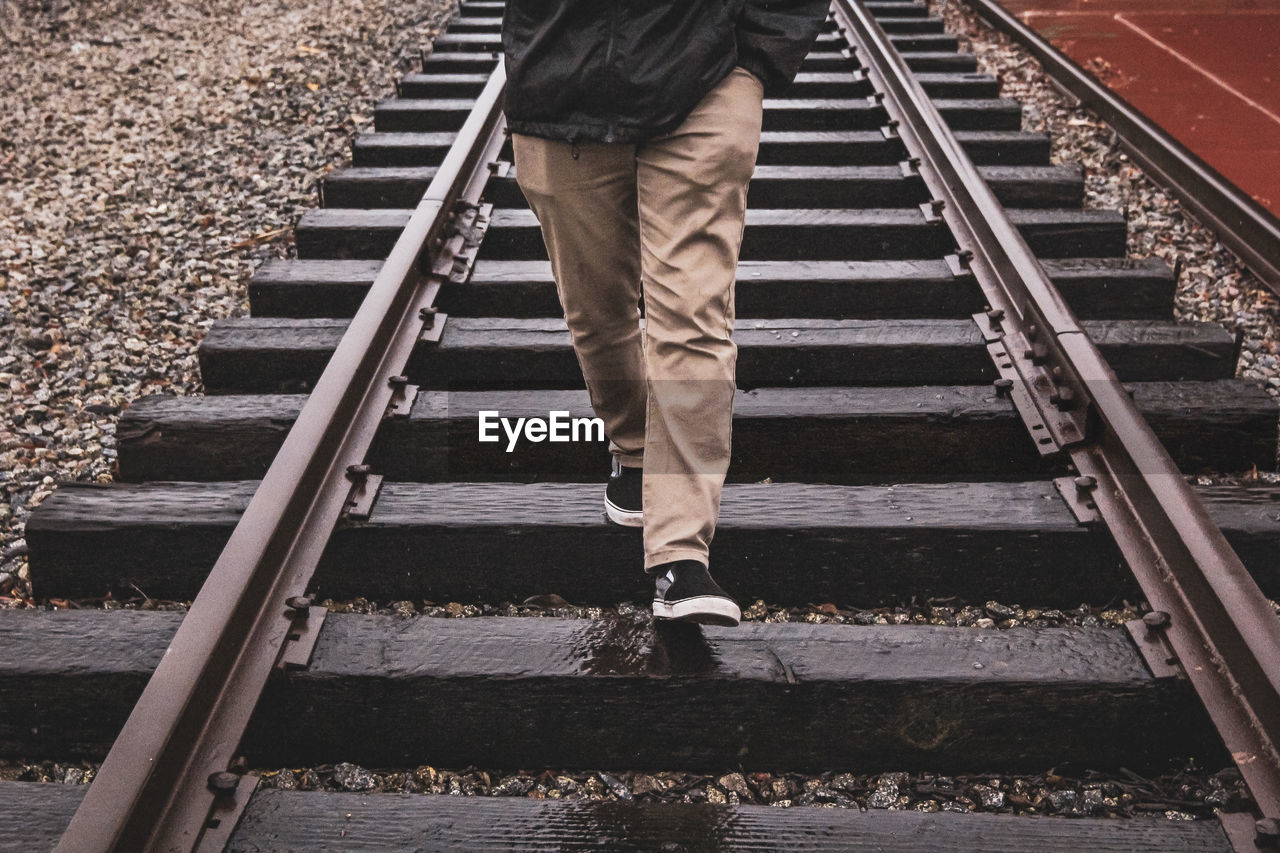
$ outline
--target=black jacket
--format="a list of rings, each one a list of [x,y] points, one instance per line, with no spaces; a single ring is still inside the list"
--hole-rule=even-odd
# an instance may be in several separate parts
[[[503,25],[503,42],[508,79],[504,107],[510,131],[549,138],[632,143],[673,130],[705,94],[739,64],[763,81],[766,95],[774,96],[791,82],[824,22],[830,0],[506,0]]]

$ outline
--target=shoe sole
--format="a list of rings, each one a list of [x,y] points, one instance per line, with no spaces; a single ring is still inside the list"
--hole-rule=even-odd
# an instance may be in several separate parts
[[[653,611],[655,618],[661,619],[727,627],[737,626],[741,618],[740,608],[731,600],[717,596],[697,596],[670,604],[658,599],[653,600]]]
[[[613,504],[606,496],[604,503],[607,517],[612,522],[619,525],[631,527],[643,527],[643,511],[636,511],[626,510]]]

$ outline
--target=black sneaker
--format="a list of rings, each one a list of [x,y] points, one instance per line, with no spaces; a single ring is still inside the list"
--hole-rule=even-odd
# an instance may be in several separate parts
[[[706,566],[696,560],[681,560],[654,567],[649,572],[658,575],[653,610],[655,618],[731,627],[738,625],[741,615],[739,607],[710,576]]]
[[[609,520],[620,525],[636,527],[643,527],[642,502],[642,468],[622,466],[616,456],[613,459],[613,470],[606,486],[605,499],[606,514]]]

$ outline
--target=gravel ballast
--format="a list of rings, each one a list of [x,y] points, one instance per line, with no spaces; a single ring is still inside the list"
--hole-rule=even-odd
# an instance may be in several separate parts
[[[424,794],[616,802],[639,801],[674,803],[759,804],[779,808],[832,808],[878,810],[1103,817],[1162,816],[1170,820],[1212,819],[1216,811],[1241,811],[1254,804],[1234,767],[1214,774],[1192,765],[1171,765],[1166,772],[1149,778],[1125,770],[1115,775],[1065,767],[1030,775],[909,773],[897,771],[873,773],[833,772],[810,774],[728,768],[721,773],[556,770],[520,771],[468,768],[447,769],[426,765],[409,768],[367,768],[346,762],[305,768],[253,768],[262,788],[313,791]],[[0,762],[0,780],[88,785],[98,769],[95,764]]]
[[[0,5],[0,84],[7,118],[0,132],[0,451],[0,605],[20,606],[29,593],[22,529],[28,513],[62,480],[110,481],[115,457],[114,429],[120,409],[141,395],[199,393],[196,346],[214,319],[247,314],[246,281],[262,259],[292,254],[292,227],[305,209],[315,205],[318,179],[349,159],[351,138],[370,125],[374,102],[392,92],[395,76],[411,67],[452,12],[450,0],[296,0],[254,3],[237,0],[84,2],[12,0]]]

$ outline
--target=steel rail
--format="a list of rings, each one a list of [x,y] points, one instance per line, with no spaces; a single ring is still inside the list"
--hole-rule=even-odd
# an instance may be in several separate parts
[[[1198,220],[1217,232],[1222,242],[1270,289],[1280,294],[1280,220],[1153,121],[1086,71],[994,0],[962,0],[972,6],[983,19],[1021,44],[1034,56],[1057,85],[1093,111],[1115,130],[1127,152],[1155,181],[1170,189]]]
[[[376,430],[401,384],[397,379],[431,315],[431,304],[462,243],[462,236],[448,234],[457,203],[476,203],[503,142],[505,124],[500,108],[506,73],[499,64],[380,272],[96,776],[56,849],[69,853],[220,849],[257,780],[232,773],[230,766],[254,708],[291,635],[303,630],[311,608],[304,595],[319,559],[352,491],[351,465],[357,475]]]
[[[963,259],[984,291],[991,310],[977,316],[1004,382],[1040,444],[1068,455],[1080,474],[1074,481],[1084,505],[1097,508],[1155,612],[1135,639],[1164,646],[1197,692],[1266,819],[1280,818],[1280,621],[1247,571],[1044,271],[878,23],[857,0],[833,0],[835,19],[882,98],[892,122],[935,200],[928,208],[942,217],[956,239]]]

